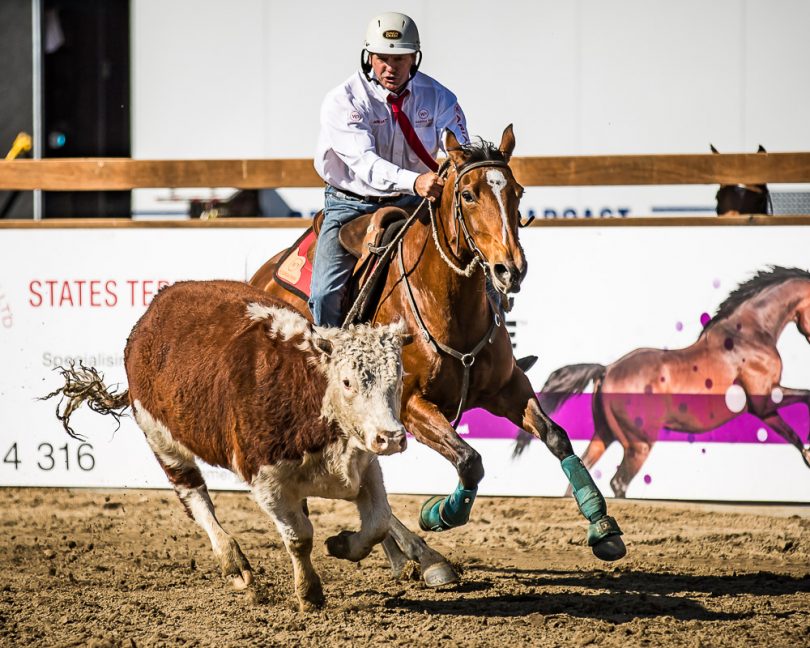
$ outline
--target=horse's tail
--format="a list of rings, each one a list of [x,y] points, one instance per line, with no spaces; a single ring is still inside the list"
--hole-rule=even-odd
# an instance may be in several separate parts
[[[116,392],[105,386],[103,376],[95,368],[86,366],[80,362],[78,370],[72,362],[68,367],[57,367],[66,383],[62,386],[39,400],[45,400],[57,396],[61,397],[56,407],[56,415],[69,435],[77,440],[84,440],[83,436],[75,432],[69,422],[71,414],[85,402],[90,409],[98,413],[112,415],[120,427],[120,418],[125,415],[125,410],[130,406],[128,388],[121,392]]]
[[[600,364],[575,364],[562,367],[551,373],[541,390],[539,398],[541,406],[546,413],[550,415],[559,409],[572,395],[582,393],[591,381],[601,380],[605,372],[605,366]],[[534,437],[524,430],[520,430],[516,438],[512,454],[513,458],[520,456]]]

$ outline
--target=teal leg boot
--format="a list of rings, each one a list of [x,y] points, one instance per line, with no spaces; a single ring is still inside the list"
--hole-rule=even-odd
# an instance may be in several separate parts
[[[464,489],[460,483],[453,493],[448,496],[434,496],[425,501],[421,509],[419,519],[419,526],[424,531],[443,531],[466,524],[468,520],[477,492],[477,487],[472,489]]]
[[[580,511],[586,519],[590,522],[587,535],[587,541],[593,552],[599,558],[606,561],[618,560],[626,554],[626,547],[620,537],[622,532],[615,519],[607,515],[606,504],[604,498],[585,467],[577,455],[571,455],[562,460],[561,464],[563,471],[571,484]]]

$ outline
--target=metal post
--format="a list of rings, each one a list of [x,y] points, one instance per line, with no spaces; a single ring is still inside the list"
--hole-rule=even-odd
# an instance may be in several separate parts
[[[43,152],[43,84],[42,46],[42,0],[32,0],[32,44],[33,92],[33,159],[41,159]],[[38,189],[33,191],[33,220],[41,220],[43,208],[42,191]]]

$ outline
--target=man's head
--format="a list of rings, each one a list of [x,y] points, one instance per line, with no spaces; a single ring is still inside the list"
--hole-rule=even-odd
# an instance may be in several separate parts
[[[372,74],[385,89],[396,92],[415,74],[421,61],[421,55],[418,29],[411,18],[401,13],[387,12],[374,17],[370,22],[366,31],[365,46],[361,53],[361,66],[368,79]]]

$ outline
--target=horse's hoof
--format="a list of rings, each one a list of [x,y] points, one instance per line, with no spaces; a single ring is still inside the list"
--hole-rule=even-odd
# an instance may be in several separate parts
[[[424,502],[420,511],[419,522],[420,529],[425,532],[430,531],[440,532],[449,528],[441,518],[440,512],[442,504],[446,497],[443,496],[438,495],[431,497]]]
[[[436,588],[452,584],[459,581],[459,576],[448,562],[439,562],[425,568],[422,572],[422,577],[427,587]]]
[[[605,538],[592,546],[592,551],[596,557],[604,561],[613,561],[618,560],[625,556],[627,552],[625,544],[619,535],[613,535]]]

